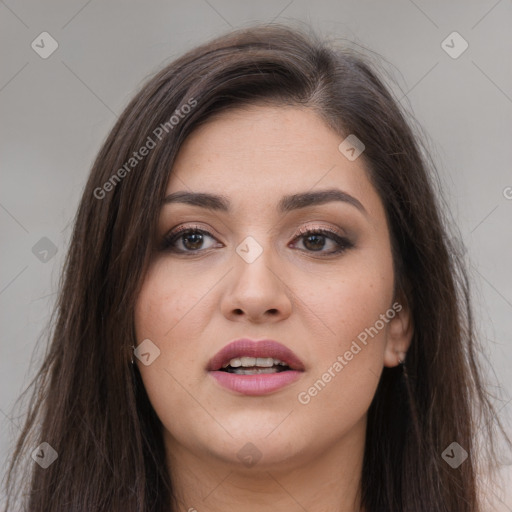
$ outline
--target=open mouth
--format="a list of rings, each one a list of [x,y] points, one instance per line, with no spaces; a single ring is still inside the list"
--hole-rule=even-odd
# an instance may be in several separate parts
[[[291,368],[284,362],[274,358],[270,358],[241,357],[239,358],[234,358],[220,368],[219,371],[241,375],[272,374],[291,370]]]
[[[276,392],[294,383],[304,374],[305,368],[301,360],[286,346],[272,340],[265,340],[255,341],[244,338],[235,341],[227,345],[216,354],[209,362],[206,369],[219,386],[241,395],[260,396]]]

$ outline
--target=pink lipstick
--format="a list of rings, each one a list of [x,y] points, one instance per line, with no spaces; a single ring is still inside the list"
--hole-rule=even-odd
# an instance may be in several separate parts
[[[303,363],[290,349],[275,341],[266,339],[257,341],[244,338],[228,344],[215,355],[208,364],[207,369],[220,385],[228,389],[242,394],[255,396],[274,392],[299,379],[304,369]]]

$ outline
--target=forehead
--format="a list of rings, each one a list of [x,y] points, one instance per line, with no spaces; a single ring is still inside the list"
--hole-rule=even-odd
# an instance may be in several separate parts
[[[166,192],[166,196],[181,191],[210,192],[230,198],[230,204],[235,207],[252,203],[283,206],[283,196],[317,190],[338,189],[366,204],[369,211],[376,208],[375,202],[380,201],[368,178],[363,159],[349,160],[337,149],[344,138],[327,125],[319,115],[310,109],[294,107],[252,106],[224,112],[217,115],[196,129],[186,140],[180,150],[172,170]]]
[[[337,155],[337,142],[340,136],[330,129],[318,115],[309,109],[302,109],[293,107],[248,106],[216,115],[198,128],[187,138],[180,151],[175,167],[179,169],[185,159],[187,166],[208,163],[214,165],[219,161],[222,165],[228,160],[233,164],[229,167],[240,165],[245,169],[251,169],[257,165],[261,172],[274,168],[277,163],[295,164],[295,175],[301,171],[303,166],[299,165],[304,157],[323,157],[323,161]]]

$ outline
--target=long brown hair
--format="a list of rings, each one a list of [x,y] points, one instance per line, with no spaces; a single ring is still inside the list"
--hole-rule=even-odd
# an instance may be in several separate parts
[[[313,34],[281,25],[264,25],[234,31],[185,54],[152,77],[129,103],[105,141],[94,163],[80,203],[51,324],[50,341],[42,366],[26,392],[33,387],[28,416],[16,446],[7,479],[8,511],[17,493],[29,512],[72,511],[168,511],[174,498],[165,457],[160,422],[149,401],[136,365],[130,365],[131,346],[137,345],[133,322],[134,305],[151,255],[160,206],[175,158],[185,138],[204,120],[228,108],[264,102],[313,108],[342,138],[352,133],[365,143],[364,160],[368,174],[386,209],[393,251],[397,296],[411,307],[414,334],[405,367],[385,368],[369,411],[362,479],[362,502],[367,512],[480,512],[478,496],[477,419],[482,418],[490,454],[496,424],[492,405],[481,380],[467,274],[460,249],[449,231],[434,168],[399,105],[365,57],[352,48],[326,44]],[[57,460],[44,470],[26,454],[45,441],[59,454]],[[455,470],[443,459],[442,453],[454,441],[471,455]],[[17,481],[27,475],[26,486]]]

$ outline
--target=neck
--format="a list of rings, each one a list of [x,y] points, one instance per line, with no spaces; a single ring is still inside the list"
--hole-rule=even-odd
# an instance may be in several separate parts
[[[181,512],[224,512],[228,510],[242,510],[246,512],[260,512],[267,509],[276,512],[364,512],[361,507],[361,479],[364,448],[364,425],[359,425],[335,443],[325,447],[324,451],[292,456],[286,462],[276,461],[264,465],[262,461],[249,468],[242,465],[238,459],[231,460],[221,459],[205,452],[193,452],[181,445],[166,432],[165,442],[173,492],[178,504],[174,510]]]

